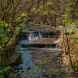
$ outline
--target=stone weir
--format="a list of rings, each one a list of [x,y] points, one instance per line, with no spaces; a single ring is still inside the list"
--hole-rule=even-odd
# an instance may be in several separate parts
[[[61,50],[59,46],[59,41],[60,43],[59,37],[59,33],[54,32],[56,33],[52,32],[48,33],[49,32],[43,32],[34,31],[30,32],[24,32],[21,37],[19,43],[18,47],[20,45],[21,48],[26,48],[28,52],[29,52],[32,57],[32,60],[33,64],[37,65],[38,64],[47,65],[48,67],[49,69],[49,67],[54,68],[55,67],[57,67],[55,68],[60,67],[59,61],[59,57],[61,52]],[[25,52],[26,54],[26,51]]]
[[[44,65],[44,67],[47,66],[46,69],[54,68],[52,69],[56,68],[55,69],[60,67],[60,57],[59,59],[60,55],[61,49],[55,48],[30,48],[29,50],[31,51],[32,59],[33,63],[37,65],[38,64]]]
[[[34,71],[36,70],[32,68],[34,65],[34,68],[38,67],[37,66],[41,67],[41,72],[44,72],[45,69],[46,74],[49,70],[53,71],[52,70],[54,71],[55,69],[55,71],[60,69],[61,68],[60,59],[61,49],[59,45],[60,41],[60,37],[61,33],[59,30],[46,30],[45,32],[40,29],[39,30],[33,29],[32,30],[30,29],[31,30],[26,31],[28,30],[22,31],[22,32],[19,36],[17,45],[16,50],[17,54],[20,55],[20,59],[18,60],[21,60],[21,64],[15,64],[17,65],[16,68],[17,69],[23,67],[21,68],[25,70],[24,71],[28,70],[32,70]]]

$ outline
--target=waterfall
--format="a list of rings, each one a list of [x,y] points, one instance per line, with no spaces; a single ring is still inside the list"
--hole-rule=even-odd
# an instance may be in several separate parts
[[[22,63],[16,66],[18,67],[15,68],[19,68],[19,71],[17,71],[18,74],[20,70],[21,71],[24,71],[25,73],[29,71],[31,71],[30,74],[30,76],[32,72],[33,73],[34,71],[35,75],[33,76],[37,76],[33,78],[36,78],[41,75],[40,74],[39,72],[35,72],[39,70],[38,69],[37,70],[35,64],[33,64],[32,59],[31,50],[27,48],[22,46],[23,45],[27,45],[28,41],[30,40],[30,41],[34,38],[35,40],[36,37],[40,37],[38,36],[32,36],[32,34],[29,34],[28,39],[27,41],[25,37],[22,39],[22,36],[21,39],[18,44],[16,48],[16,51],[19,55],[20,53]],[[24,73],[23,75],[22,72],[20,72],[20,75],[17,76],[17,78],[29,78],[27,75],[24,77]],[[41,78],[40,76],[39,78]],[[25,39],[24,40],[24,38],[25,38]],[[21,68],[23,69],[20,69]],[[33,74],[32,73],[32,75],[33,75]],[[19,76],[20,76],[21,77],[19,77]]]
[[[36,40],[37,40],[42,37],[40,32],[33,32],[29,34],[28,39],[30,42]]]

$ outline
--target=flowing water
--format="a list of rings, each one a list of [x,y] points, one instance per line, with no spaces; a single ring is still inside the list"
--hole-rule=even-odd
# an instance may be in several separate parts
[[[35,76],[38,76],[33,78],[37,78],[39,75],[39,78],[41,78],[40,75],[40,74],[41,73],[37,72],[34,71],[38,71],[37,67],[33,64],[32,59],[31,50],[28,49],[30,48],[27,48],[21,45],[27,45],[28,42],[31,42],[31,38],[32,37],[26,38],[25,34],[23,38],[22,36],[16,48],[16,51],[19,55],[20,53],[22,63],[18,65],[16,65],[17,72],[18,74],[17,73],[17,78],[32,78],[30,77],[31,75],[32,77],[33,72]],[[22,70],[23,72],[24,73],[21,72]],[[37,37],[35,38],[36,39],[37,39]],[[28,39],[29,39],[29,40],[28,41]],[[29,73],[28,74],[28,72],[29,72]],[[19,75],[19,73],[20,73],[20,74]],[[34,38],[33,38],[33,39],[34,39]],[[28,75],[29,75],[29,76],[28,76]]]

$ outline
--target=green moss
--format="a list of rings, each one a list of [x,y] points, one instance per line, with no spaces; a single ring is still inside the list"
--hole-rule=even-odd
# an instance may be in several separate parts
[[[78,71],[78,64],[73,64],[73,67],[75,71]]]

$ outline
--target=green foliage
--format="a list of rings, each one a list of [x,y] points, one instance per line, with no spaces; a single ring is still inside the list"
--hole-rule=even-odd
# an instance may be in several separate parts
[[[78,25],[78,5],[77,7],[78,3],[77,5],[77,0],[68,0],[68,1],[65,7],[64,15],[65,15],[64,19],[65,25],[70,24],[73,22],[74,23]]]
[[[6,78],[6,73],[7,75],[9,68],[10,70],[10,66],[8,65],[0,65],[0,78]]]
[[[9,34],[10,35],[8,31],[8,25],[9,27],[8,23],[7,23],[4,21],[0,21],[0,46],[2,46],[6,43],[9,38]]]
[[[5,78],[3,72],[1,75],[0,73],[0,78]]]

